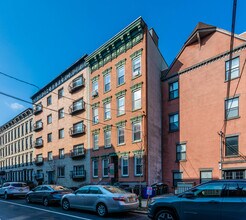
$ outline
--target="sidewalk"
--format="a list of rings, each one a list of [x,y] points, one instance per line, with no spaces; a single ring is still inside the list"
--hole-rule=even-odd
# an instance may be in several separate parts
[[[147,199],[142,199],[142,207],[140,208],[141,207],[137,207],[139,208],[133,211],[132,212],[140,214],[144,214],[147,215],[147,209],[148,211],[147,203]]]

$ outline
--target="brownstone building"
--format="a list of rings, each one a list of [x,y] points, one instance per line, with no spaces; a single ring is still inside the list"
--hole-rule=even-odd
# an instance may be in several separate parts
[[[168,68],[158,48],[158,37],[153,29],[149,30],[146,24],[141,17],[140,17],[121,31],[86,58],[90,69],[90,100],[91,108],[90,112],[92,122],[90,126],[91,162],[91,183],[119,183],[131,186],[140,184],[144,185],[162,181],[161,150],[161,83],[160,81],[161,71]]]
[[[231,40],[231,33],[214,26],[199,23],[187,40],[179,53],[163,77],[163,174],[164,182],[176,189],[178,182],[191,182],[192,185],[212,179],[241,179],[246,178],[246,131],[245,127],[246,121],[246,72],[245,68],[246,52],[246,33],[239,35],[235,34],[233,44]],[[233,45],[232,50],[230,50],[230,45]]]
[[[90,177],[89,165],[90,157],[88,148],[87,137],[88,132],[87,125],[89,116],[86,110],[88,101],[87,93],[88,73],[84,56],[72,65],[31,97],[34,104],[33,115],[34,113],[34,122],[33,127],[34,133],[34,139],[35,177],[37,183],[54,183],[70,187],[75,187],[90,182]]]

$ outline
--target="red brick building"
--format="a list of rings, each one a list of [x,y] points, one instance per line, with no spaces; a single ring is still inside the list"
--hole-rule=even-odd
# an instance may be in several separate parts
[[[233,48],[230,53],[231,37],[231,33],[214,26],[199,23],[189,37],[166,73],[162,76],[163,87],[163,180],[171,187],[176,188],[178,182],[186,181],[195,184],[212,179],[233,179],[246,178],[246,126],[246,72],[245,68],[246,50],[246,34],[235,35],[233,44]]]
[[[158,48],[158,37],[153,29],[149,30],[146,24],[141,17],[140,17],[121,31],[86,58],[90,69],[90,92],[91,116],[92,122],[89,129],[91,132],[90,136],[91,152],[91,183],[118,183],[128,185],[144,185],[162,181],[161,150],[161,84],[160,79],[161,75],[161,71],[168,68]]]

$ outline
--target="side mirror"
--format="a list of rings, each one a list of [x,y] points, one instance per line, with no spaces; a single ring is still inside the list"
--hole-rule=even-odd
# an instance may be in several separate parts
[[[184,195],[185,198],[194,198],[195,196],[193,192],[186,192]]]

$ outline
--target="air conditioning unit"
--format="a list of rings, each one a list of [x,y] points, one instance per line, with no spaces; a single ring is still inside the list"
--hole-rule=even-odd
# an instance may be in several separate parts
[[[92,91],[92,97],[94,97],[98,96],[98,91],[96,90],[94,91]]]

